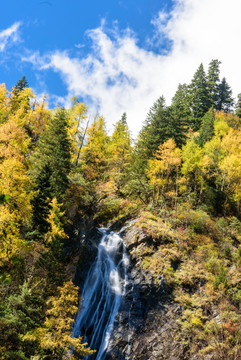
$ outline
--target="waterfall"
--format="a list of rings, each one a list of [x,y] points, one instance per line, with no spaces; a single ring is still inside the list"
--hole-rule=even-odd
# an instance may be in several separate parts
[[[86,278],[82,293],[82,300],[75,323],[73,331],[73,336],[78,337],[79,335],[83,336],[84,341],[87,341],[91,349],[97,349],[95,354],[86,358],[87,359],[104,360],[110,342],[115,318],[120,306],[123,295],[124,296],[127,283],[127,270],[129,263],[129,259],[127,255],[125,247],[122,240],[118,234],[111,232],[109,234],[107,229],[100,229],[102,236],[98,248],[98,254],[96,259],[92,265]]]

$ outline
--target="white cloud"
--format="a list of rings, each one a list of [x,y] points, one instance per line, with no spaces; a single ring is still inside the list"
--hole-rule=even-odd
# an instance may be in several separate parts
[[[240,20],[241,6],[240,0],[201,0],[176,0],[172,11],[169,15],[161,11],[152,21],[154,27],[153,38],[157,43],[159,39],[167,38],[172,44],[172,48],[167,54],[161,55],[153,51],[148,51],[140,47],[135,36],[130,30],[120,33],[115,29],[111,34],[106,31],[104,21],[99,28],[89,31],[88,35],[92,39],[93,48],[85,58],[73,58],[66,52],[57,51],[44,58],[35,55],[32,60],[33,63],[39,61],[42,69],[52,69],[61,74],[63,80],[66,84],[70,95],[82,96],[92,112],[96,109],[105,116],[110,128],[121,116],[123,112],[127,112],[127,117],[132,134],[136,136],[141,127],[149,109],[157,98],[163,94],[169,104],[176,90],[179,83],[189,83],[195,71],[202,61],[206,69],[211,59],[218,59],[222,62],[221,71],[233,89],[235,97],[241,90],[241,86],[239,77],[240,65],[241,43],[239,39],[241,32],[241,24]]]
[[[3,52],[9,42],[15,43],[16,42],[19,40],[19,35],[18,31],[21,24],[20,22],[15,22],[12,26],[0,32],[0,51]]]
[[[122,36],[117,35],[112,39],[104,32],[102,27],[88,32],[93,42],[93,52],[89,54],[86,58],[79,59],[70,57],[67,52],[55,52],[43,60],[37,53],[23,59],[31,62],[39,66],[43,69],[52,69],[61,74],[63,81],[67,84],[69,96],[81,96],[89,106],[91,114],[98,112],[104,115],[108,123],[109,129],[121,116],[126,110],[132,132],[135,136],[140,128],[145,116],[153,102],[160,94],[161,89],[159,77],[157,75],[161,70],[162,65],[161,56],[156,55],[151,52],[147,52],[137,46],[136,41],[129,31]],[[134,119],[138,120],[136,124],[132,120]]]

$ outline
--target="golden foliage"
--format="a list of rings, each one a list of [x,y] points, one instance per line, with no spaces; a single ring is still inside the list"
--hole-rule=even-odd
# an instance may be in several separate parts
[[[24,340],[37,341],[39,342],[42,349],[47,350],[52,354],[52,359],[68,359],[77,360],[79,355],[84,356],[90,355],[94,353],[94,351],[87,347],[87,343],[82,343],[82,337],[77,338],[71,337],[71,329],[74,321],[73,318],[77,311],[78,289],[71,281],[65,283],[62,287],[58,287],[58,295],[49,298],[47,302],[48,308],[43,326],[36,329],[31,333],[29,333],[24,336]],[[74,355],[72,352],[74,349]]]

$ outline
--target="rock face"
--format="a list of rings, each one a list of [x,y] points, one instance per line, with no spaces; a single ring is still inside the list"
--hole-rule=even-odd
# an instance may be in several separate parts
[[[131,265],[129,271],[129,282],[125,298],[123,300],[121,308],[116,318],[114,331],[112,337],[112,341],[109,347],[108,355],[106,359],[111,360],[145,360],[164,359],[168,360],[189,359],[185,354],[185,349],[182,344],[175,341],[174,335],[174,331],[177,327],[176,319],[181,312],[181,307],[172,302],[164,277],[160,279],[158,287],[155,285],[150,275],[146,273],[138,267],[138,259],[131,257]],[[123,238],[128,250],[130,250],[144,242],[152,241],[144,233],[135,227],[135,220],[128,222],[120,231],[120,234]]]
[[[175,360],[179,360],[191,359],[185,353],[185,349],[182,344],[176,342],[174,335],[177,324],[175,320],[181,313],[181,307],[173,303],[170,296],[170,292],[163,276],[159,281],[158,286],[154,283],[151,275],[143,271],[138,265],[138,259],[130,255],[129,281],[127,286],[125,295],[118,313],[116,317],[112,337],[105,360],[153,360],[158,359]],[[83,238],[84,247],[83,245],[80,255],[80,260],[76,270],[75,281],[81,288],[83,284],[90,266],[97,254],[97,245],[100,238],[100,234],[97,230],[93,230]],[[151,238],[147,237],[144,233],[135,226],[135,220],[131,220],[122,227],[119,232],[123,239],[127,249],[129,251],[141,244],[150,242]],[[119,230],[116,224],[114,230]]]
[[[80,287],[80,289],[82,288],[86,277],[90,267],[97,255],[97,248],[99,241],[102,236],[102,234],[96,228],[92,228],[91,230],[86,232],[84,231],[81,232],[79,237],[80,245],[79,244],[78,259],[79,259],[76,268],[74,278],[74,283]]]

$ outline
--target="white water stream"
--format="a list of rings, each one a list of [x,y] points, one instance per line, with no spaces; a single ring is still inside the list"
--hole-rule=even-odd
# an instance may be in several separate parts
[[[86,358],[87,359],[104,360],[110,342],[115,318],[120,306],[123,295],[124,296],[127,283],[127,269],[129,262],[125,247],[122,240],[118,234],[110,233],[105,229],[100,229],[102,236],[98,249],[98,254],[96,259],[92,265],[86,278],[82,293],[82,300],[75,323],[73,331],[73,336],[77,337],[80,335],[84,337],[84,341],[87,341],[91,349],[95,349],[98,351],[93,355]]]

